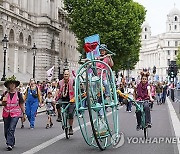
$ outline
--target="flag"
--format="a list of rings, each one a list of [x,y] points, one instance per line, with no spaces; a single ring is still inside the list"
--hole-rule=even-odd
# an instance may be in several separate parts
[[[96,35],[89,36],[85,38],[84,37],[85,42],[84,49],[86,53],[86,57],[89,59],[93,58],[91,56],[92,53],[94,58],[101,56],[100,55],[99,49],[100,39],[98,34],[94,34]]]
[[[47,73],[47,77],[48,81],[51,81],[53,76],[54,70],[54,66],[48,70]]]

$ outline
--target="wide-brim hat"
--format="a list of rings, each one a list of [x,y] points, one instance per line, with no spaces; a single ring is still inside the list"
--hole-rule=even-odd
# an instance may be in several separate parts
[[[15,79],[17,78],[13,75],[12,77],[7,78],[5,82],[4,81],[4,85],[7,89],[9,85],[9,84],[14,83],[16,87],[18,87],[20,83],[21,82]]]
[[[107,49],[107,45],[105,44],[101,44],[99,48],[99,50],[106,50]]]

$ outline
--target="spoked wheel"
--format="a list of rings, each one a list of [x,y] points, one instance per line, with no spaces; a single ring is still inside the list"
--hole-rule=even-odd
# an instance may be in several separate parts
[[[148,137],[148,128],[146,126],[143,130],[144,131],[144,135],[145,141]]]
[[[111,69],[109,67],[108,74],[106,70],[96,67],[96,63],[103,63],[101,64],[106,65],[104,62],[96,60],[92,62],[87,62],[78,70],[75,82],[75,93],[76,111],[77,117],[81,132],[83,136],[85,141],[89,146],[93,146],[103,150],[112,145],[112,136],[118,134],[118,112],[117,105],[118,107],[117,95],[115,85],[114,77]],[[105,94],[105,89],[103,84],[104,80],[102,78],[102,74],[106,75],[110,96],[107,100]],[[106,108],[109,108],[107,113]]]
[[[68,138],[69,140],[70,136],[68,133],[68,127],[65,128],[65,134],[67,140]]]
[[[88,109],[90,121],[93,134],[93,135],[98,147],[99,147],[100,150],[104,150],[106,148],[104,147],[100,144],[100,142],[98,138],[98,134],[97,136],[98,133],[96,129],[95,128],[93,118],[91,105],[90,96],[90,91],[89,87],[88,82],[86,82],[86,86],[87,100]],[[86,81],[88,81],[88,71],[86,74]]]
[[[66,113],[62,114],[61,113],[62,121],[62,129],[64,130],[66,139],[69,139],[70,137],[68,130],[67,123],[67,117]]]

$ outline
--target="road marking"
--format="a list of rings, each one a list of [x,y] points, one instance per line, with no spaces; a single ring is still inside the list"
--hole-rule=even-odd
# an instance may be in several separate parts
[[[170,98],[167,98],[167,102],[168,106],[171,119],[175,134],[175,135],[177,138],[180,137],[180,122],[175,111],[173,106],[169,99]],[[177,145],[179,153],[180,153],[180,143],[179,145],[177,141]]]
[[[65,137],[65,136],[64,132],[63,134],[60,134],[60,135],[53,138],[35,147],[21,154],[33,154],[49,146],[62,139]],[[78,126],[73,129],[74,131],[74,133],[79,130],[80,130],[80,127]],[[86,126],[89,126],[91,124],[90,121],[86,123]],[[107,116],[111,115],[112,113],[113,112],[109,112],[108,114],[107,112]],[[80,126],[83,127],[84,127],[84,123],[83,125]],[[123,107],[121,106],[119,110]]]

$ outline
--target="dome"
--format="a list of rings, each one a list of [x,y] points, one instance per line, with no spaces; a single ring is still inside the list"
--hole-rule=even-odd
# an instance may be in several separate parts
[[[142,27],[150,27],[148,22],[146,20],[142,25]]]
[[[174,7],[171,11],[170,9],[169,16],[177,15],[180,15],[180,10]]]

